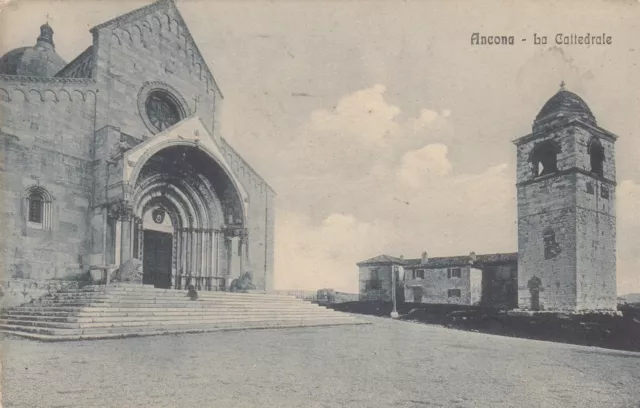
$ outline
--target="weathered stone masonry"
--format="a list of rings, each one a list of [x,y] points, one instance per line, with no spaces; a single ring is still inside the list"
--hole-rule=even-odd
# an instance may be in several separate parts
[[[538,310],[614,310],[616,305],[615,212],[615,135],[597,126],[595,118],[584,101],[571,92],[561,89],[544,106],[534,122],[532,133],[515,141],[518,149],[517,185],[518,195],[518,293],[520,308]]]
[[[132,186],[131,170],[145,168],[139,161],[174,155],[181,149],[198,149],[215,162],[200,168],[214,181],[199,179],[200,186],[179,200],[185,211],[206,211],[193,206],[198,198],[212,193],[209,203],[219,214],[204,215],[209,221],[185,218],[193,227],[184,226],[175,232],[173,242],[173,264],[189,266],[185,274],[217,273],[226,282],[245,270],[252,270],[256,287],[269,289],[273,287],[274,191],[240,156],[219,133],[218,114],[223,96],[172,0],[162,0],[92,28],[93,44],[69,64],[60,66],[55,78],[51,76],[51,63],[27,76],[16,75],[25,59],[23,51],[7,53],[0,61],[0,103],[2,146],[0,152],[3,236],[1,244],[4,278],[45,280],[66,278],[88,271],[92,265],[106,265],[141,252],[142,213],[126,217],[114,211],[114,206],[134,209],[133,197],[140,197],[143,180]],[[157,94],[168,98],[180,122],[170,128],[159,129],[145,112],[151,96]],[[62,61],[55,53],[52,28],[44,24],[34,55],[49,55],[48,61]],[[41,211],[45,219],[39,224],[29,223],[29,211]],[[48,198],[34,198],[36,206],[30,204],[29,193],[37,190]],[[157,156],[148,157],[141,153],[148,148],[157,150]],[[211,225],[211,229],[196,230],[196,225]]]

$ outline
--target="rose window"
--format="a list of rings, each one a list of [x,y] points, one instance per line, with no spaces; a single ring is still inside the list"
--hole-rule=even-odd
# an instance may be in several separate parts
[[[147,99],[145,105],[148,118],[152,125],[159,131],[163,131],[179,122],[181,118],[180,112],[176,104],[171,97],[163,92],[152,92]]]

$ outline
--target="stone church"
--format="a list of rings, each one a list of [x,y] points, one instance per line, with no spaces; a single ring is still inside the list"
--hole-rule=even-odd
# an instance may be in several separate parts
[[[25,293],[53,282],[75,281],[91,275],[98,280],[108,270],[135,258],[142,261],[144,283],[160,288],[184,288],[190,284],[201,290],[226,290],[232,280],[249,271],[258,290],[272,290],[274,261],[274,191],[220,134],[219,111],[224,97],[173,0],[162,0],[91,28],[88,48],[68,64],[56,52],[53,27],[44,23],[34,46],[15,49],[0,58],[1,147],[0,151],[2,210],[1,266],[5,283],[23,282]]]
[[[531,133],[513,141],[517,148],[517,174],[518,252],[514,253],[428,258],[426,251],[421,258],[407,259],[383,255],[358,263],[360,279],[360,299],[365,300],[389,300],[396,281],[396,298],[412,302],[434,303],[477,304],[511,309],[580,311],[587,310],[617,310],[615,190],[616,186],[615,135],[599,126],[593,113],[582,98],[564,88],[564,82],[560,90],[546,102],[534,120]]]

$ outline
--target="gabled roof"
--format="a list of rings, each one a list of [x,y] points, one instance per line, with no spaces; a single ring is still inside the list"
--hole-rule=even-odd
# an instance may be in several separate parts
[[[405,266],[410,269],[419,268],[432,269],[454,267],[490,265],[502,264],[517,263],[518,255],[517,253],[497,253],[493,254],[476,255],[474,262],[470,255],[461,256],[439,257],[428,258],[426,265],[421,264],[421,259],[407,259],[405,262]]]
[[[69,63],[63,68],[54,76],[58,77],[70,77],[87,78],[91,77],[92,70],[93,66],[93,46],[94,45],[90,46],[73,60]]]
[[[201,60],[216,89],[223,98],[223,94],[197,45],[190,32],[181,14],[174,1],[175,0],[159,0],[155,2],[119,16],[91,28],[89,32],[93,33],[98,30],[113,25],[134,21],[143,16],[151,13],[159,9],[172,9],[176,12],[176,16],[179,23],[184,29],[183,34],[189,40],[193,46],[195,55]]]
[[[383,254],[358,263],[357,262],[357,266],[361,266],[379,264],[404,264],[405,261],[403,259]]]
[[[437,257],[429,257],[426,264],[427,265],[421,264],[421,258],[415,259],[410,259],[406,260],[406,266],[410,268],[420,268],[431,269],[451,267],[455,267],[466,266],[470,264],[470,258],[467,254],[466,256]]]

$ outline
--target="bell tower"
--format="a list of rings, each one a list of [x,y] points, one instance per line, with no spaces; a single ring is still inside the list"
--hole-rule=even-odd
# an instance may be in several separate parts
[[[513,141],[517,148],[518,252],[518,301],[520,309],[541,310],[615,310],[617,301],[616,271],[615,156],[614,146],[617,136],[598,126],[595,117],[585,102],[577,95],[567,90],[562,82],[560,90],[547,101],[533,122],[532,133]]]

